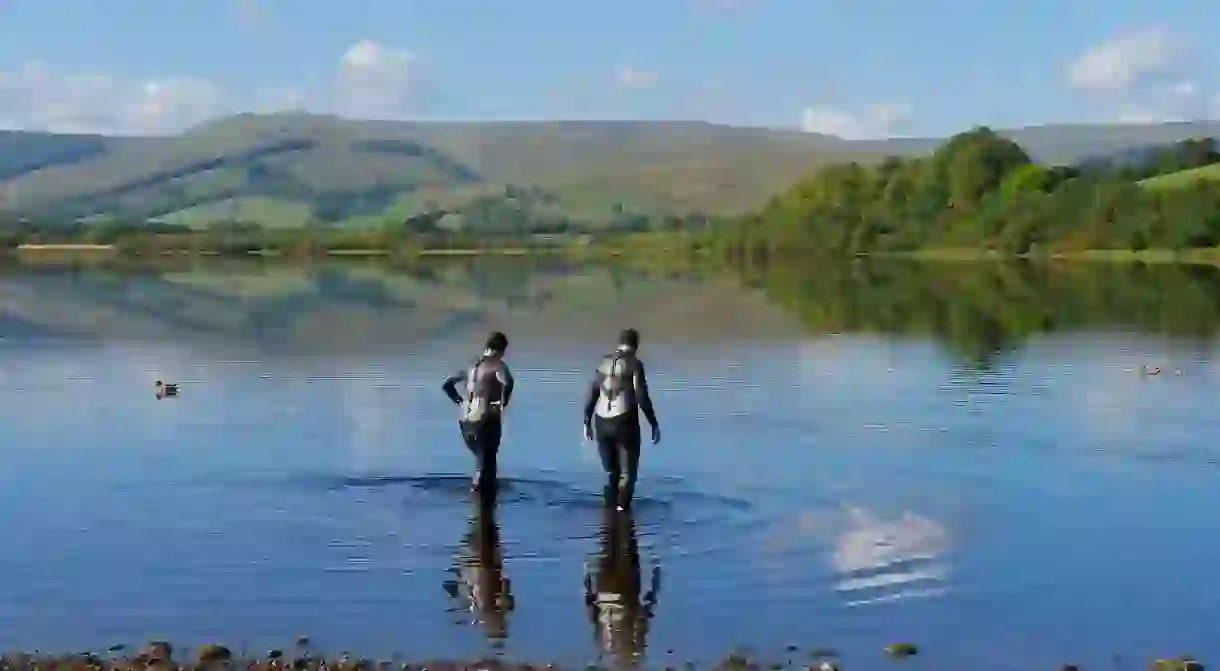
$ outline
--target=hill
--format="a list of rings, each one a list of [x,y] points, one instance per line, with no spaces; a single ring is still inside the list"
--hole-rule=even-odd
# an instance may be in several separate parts
[[[1220,181],[1220,164],[1213,164],[1148,178],[1139,182],[1141,186],[1151,189],[1173,189],[1191,186],[1203,182],[1207,183]]]
[[[86,217],[141,221],[152,218],[198,226],[220,219],[269,217],[268,225],[381,225],[435,207],[458,208],[479,199],[487,217],[532,216],[535,206],[555,217],[605,224],[625,211],[650,215],[691,213],[734,214],[753,209],[823,163],[851,160],[872,163],[887,155],[909,156],[928,153],[941,142],[935,138],[858,141],[786,130],[721,126],[700,122],[400,122],[343,120],[335,117],[295,113],[234,116],[213,121],[173,137],[109,137],[8,131],[0,134],[0,213],[44,221],[68,221]],[[1220,132],[1219,124],[1183,123],[1158,125],[1046,126],[1003,131],[1042,162],[1062,163]],[[505,196],[506,189],[533,194],[526,213],[487,213],[487,199]]]

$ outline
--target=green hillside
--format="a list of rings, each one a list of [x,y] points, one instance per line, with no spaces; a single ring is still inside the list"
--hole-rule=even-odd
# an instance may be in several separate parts
[[[1205,166],[1158,176],[1139,181],[1140,186],[1152,189],[1173,189],[1191,186],[1201,182],[1213,182],[1220,181],[1220,163]]]
[[[487,215],[471,226],[538,215],[603,224],[624,214],[733,214],[753,210],[822,163],[851,160],[872,163],[887,155],[921,155],[936,147],[938,140],[848,141],[829,136],[774,129],[728,127],[699,122],[400,122],[343,120],[335,117],[295,113],[228,116],[173,137],[127,138],[18,132],[0,132],[0,214],[46,222],[67,222],[86,217],[141,221],[154,218],[199,227],[217,221],[249,218],[267,226],[328,225],[383,225],[426,210],[480,208]],[[1167,124],[1150,126],[1046,126],[1005,132],[1042,161],[1056,163],[1217,132],[1214,124]],[[506,190],[530,193],[529,203],[504,196]]]
[[[228,220],[265,222],[269,225],[291,228],[304,227],[310,223],[312,215],[310,207],[307,203],[279,199],[259,197],[251,197],[214,201],[180,210],[161,216],[160,220],[166,223],[182,225],[191,228],[206,228],[211,222]]]
[[[1191,138],[1139,152],[1119,152],[1072,165],[1050,165],[1038,162],[1026,148],[990,128],[978,127],[954,136],[930,154],[911,158],[894,158],[869,166],[847,163],[822,167],[771,200],[764,208],[731,224],[713,228],[706,242],[730,255],[754,257],[788,253],[863,256],[871,254],[949,252],[968,255],[1029,255],[1094,253],[1100,250],[1144,253],[1150,250],[1173,253],[1220,247],[1220,162],[1220,151],[1214,138]]]

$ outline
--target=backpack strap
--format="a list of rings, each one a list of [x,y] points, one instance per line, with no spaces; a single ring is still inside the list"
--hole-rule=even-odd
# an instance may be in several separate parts
[[[481,366],[485,363],[489,355],[485,350],[478,358],[474,364],[470,369],[468,375],[468,391],[472,398],[478,386],[478,376]]]
[[[617,348],[609,355],[610,363],[605,378],[617,378],[618,374],[617,369],[627,352],[621,348]],[[617,382],[611,387],[603,381],[603,390],[606,394],[609,400],[616,400],[623,391],[623,386]]]

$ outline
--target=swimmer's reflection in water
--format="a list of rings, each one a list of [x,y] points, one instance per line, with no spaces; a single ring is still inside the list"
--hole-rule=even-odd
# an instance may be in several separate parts
[[[644,654],[648,629],[656,607],[661,583],[661,572],[659,566],[652,566],[648,591],[642,594],[641,563],[634,518],[631,509],[617,510],[615,497],[608,493],[604,506],[596,574],[590,575],[587,565],[584,578],[585,600],[589,617],[601,649],[626,663],[631,663]]]
[[[507,637],[507,619],[515,604],[511,589],[511,582],[504,576],[502,552],[496,514],[497,486],[471,491],[472,511],[468,529],[452,570],[456,577],[445,581],[444,588],[452,598],[461,602],[463,610],[471,614],[475,623],[482,624],[489,642],[493,647],[502,647]]]

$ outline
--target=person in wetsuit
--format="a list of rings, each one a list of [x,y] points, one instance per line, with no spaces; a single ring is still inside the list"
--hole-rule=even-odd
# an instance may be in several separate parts
[[[600,649],[614,656],[625,665],[630,665],[644,653],[650,624],[656,607],[661,585],[661,572],[659,566],[652,567],[648,592],[643,592],[640,556],[634,520],[631,511],[619,511],[613,499],[607,498],[603,513],[596,573],[592,576],[586,567],[584,585],[587,614],[598,641]]]
[[[476,469],[471,485],[477,488],[486,485],[495,486],[496,480],[498,451],[501,442],[503,414],[510,401],[514,386],[513,376],[503,359],[508,345],[508,338],[502,332],[493,332],[487,340],[483,354],[469,367],[463,369],[448,377],[442,386],[445,393],[453,402],[461,407],[459,426],[464,443],[476,459]],[[464,384],[465,397],[457,391],[458,383]]]
[[[639,335],[635,329],[625,329],[620,333],[619,346],[603,358],[597,369],[584,410],[584,431],[586,440],[596,439],[601,461],[608,477],[607,489],[615,492],[619,509],[627,509],[631,503],[637,478],[641,447],[640,411],[651,425],[652,443],[660,442],[661,433],[649,393],[644,364],[638,357]]]
[[[469,529],[451,571],[455,577],[444,582],[444,589],[452,598],[462,603],[462,609],[471,613],[475,622],[483,625],[488,640],[493,647],[501,647],[507,638],[508,614],[516,607],[509,580],[504,575],[503,556],[496,516],[496,492],[492,489],[472,492],[473,510],[470,518]]]

